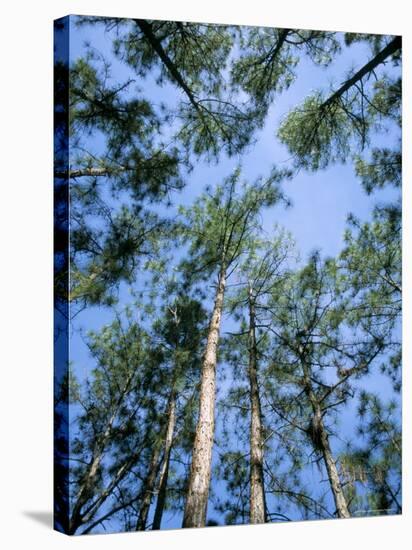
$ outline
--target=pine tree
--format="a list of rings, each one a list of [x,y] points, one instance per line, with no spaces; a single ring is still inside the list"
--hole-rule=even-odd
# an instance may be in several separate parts
[[[281,418],[305,437],[313,452],[316,459],[323,461],[338,517],[349,517],[349,510],[338,468],[336,456],[331,443],[332,427],[338,412],[355,396],[357,380],[371,371],[385,347],[384,341],[372,335],[368,337],[350,328],[346,321],[346,308],[350,302],[343,293],[344,285],[333,261],[322,262],[316,253],[306,266],[291,279],[280,293],[274,294],[272,303],[267,305],[273,319],[267,329],[274,334],[273,365],[273,376],[280,371],[283,385],[279,398],[275,393],[271,398],[273,408]],[[299,412],[294,411],[294,405],[299,400]]]
[[[358,417],[360,421],[358,429],[359,441],[355,445],[342,455],[341,460],[347,481],[350,485],[353,493],[352,498],[362,513],[382,515],[390,513],[402,513],[402,506],[401,502],[402,486],[401,470],[402,466],[401,443],[401,431],[396,419],[398,418],[397,411],[398,405],[394,399],[385,404],[377,395],[364,391],[360,396],[358,411]]]
[[[249,95],[261,116],[265,116],[270,105],[275,95],[289,88],[296,78],[296,68],[302,55],[308,56],[314,63],[324,66],[329,65],[340,49],[340,45],[334,33],[330,32],[267,28],[252,27],[244,29],[241,33],[240,44],[242,48],[239,58],[234,61],[231,68],[231,75],[232,85],[238,86]]]
[[[206,514],[210,481],[214,428],[217,353],[220,333],[220,327],[226,283],[241,257],[246,252],[250,237],[257,224],[257,215],[262,207],[272,205],[281,198],[277,183],[287,175],[276,170],[266,182],[260,180],[249,186],[244,185],[240,193],[236,189],[240,175],[239,169],[211,194],[207,193],[202,196],[193,207],[187,210],[181,209],[185,219],[182,231],[185,238],[190,238],[189,261],[193,268],[193,275],[206,280],[217,275],[214,304],[210,320],[202,367],[199,414],[192,456],[191,471],[188,487],[183,526],[204,526],[206,522]]]
[[[223,77],[223,69],[227,65],[234,43],[235,29],[224,25],[198,24],[168,21],[156,21],[135,19],[131,25],[129,20],[102,18],[83,18],[83,23],[102,23],[108,31],[116,29],[116,38],[114,42],[114,53],[124,62],[141,78],[145,78],[149,74],[155,74],[157,83],[161,85],[166,82],[172,83],[183,96],[183,100],[169,108],[169,115],[181,122],[175,134],[176,141],[180,143],[188,153],[218,159],[223,149],[229,156],[240,153],[250,143],[253,132],[261,123],[255,112],[237,98],[233,90],[229,90]]]
[[[347,320],[360,331],[373,335],[376,340],[380,340],[384,343],[388,361],[383,361],[382,370],[390,376],[396,390],[400,390],[400,372],[401,353],[400,334],[402,285],[401,278],[402,265],[401,258],[401,214],[400,203],[374,208],[372,221],[362,224],[355,216],[349,216],[348,227],[345,236],[345,247],[341,253],[338,263],[345,280],[347,289],[351,297],[351,307],[347,313]]]
[[[260,311],[272,289],[278,285],[281,280],[285,268],[284,264],[290,251],[291,246],[280,230],[271,241],[263,241],[257,234],[249,245],[249,252],[245,257],[238,271],[237,282],[234,287],[239,290],[229,299],[231,311],[243,310],[241,331],[237,336],[248,338],[245,344],[248,366],[247,373],[249,390],[250,428],[249,439],[250,465],[249,469],[250,491],[249,513],[251,523],[263,523],[268,520],[264,481],[264,461],[265,433],[261,402],[259,374],[259,365],[263,355],[260,347],[264,338],[259,329],[260,323]],[[236,396],[234,401],[238,402],[239,396]],[[241,360],[236,356],[235,361]]]
[[[164,383],[168,390],[167,408],[166,413],[167,422],[163,442],[162,461],[157,483],[157,497],[152,526],[153,529],[160,529],[164,510],[166,505],[168,481],[172,448],[175,443],[175,436],[176,424],[185,413],[184,405],[178,402],[178,397],[190,390],[191,380],[198,375],[198,371],[200,364],[199,350],[203,342],[205,313],[199,302],[185,295],[178,295],[174,301],[167,306],[164,319],[155,325],[155,333],[160,340],[160,344],[164,349],[163,359],[169,370],[168,376]]]
[[[73,464],[70,471],[73,494],[69,533],[73,534],[82,526],[86,526],[85,532],[97,524],[96,514],[112,495],[117,485],[125,481],[133,467],[145,468],[144,452],[147,446],[152,444],[155,427],[158,420],[158,410],[150,394],[152,379],[148,379],[152,364],[148,354],[147,334],[137,325],[132,323],[126,329],[120,320],[115,320],[111,325],[104,328],[100,334],[91,334],[89,341],[90,351],[97,363],[90,380],[78,381],[73,377],[70,386],[72,408],[79,406],[81,411],[77,417],[77,428],[72,435],[70,451]],[[115,504],[112,510],[113,515],[119,509]],[[137,430],[139,421],[143,429]],[[139,498],[135,493],[132,502]],[[107,511],[103,517],[108,518]]]
[[[303,103],[290,112],[279,128],[278,135],[280,139],[294,156],[296,165],[314,171],[336,161],[343,162],[357,151],[362,151],[367,142],[372,129],[392,121],[400,122],[401,80],[396,76],[390,76],[384,73],[379,73],[379,77],[373,85],[369,83],[370,78],[381,65],[390,60],[395,67],[399,64],[401,45],[401,37],[387,37],[381,49],[366,64],[353,74],[349,76],[341,86],[327,95],[322,91],[318,91],[305,99]],[[384,149],[375,149],[373,153],[374,161],[379,160],[382,172],[391,170],[394,164],[400,165],[400,152],[389,153]],[[367,172],[368,161],[365,166],[358,158],[358,173]],[[369,169],[377,171],[376,162],[372,162]],[[366,189],[370,192],[374,188],[366,185]],[[380,186],[385,179],[380,177]]]
[[[401,439],[399,423],[401,291],[401,202],[375,206],[368,221],[349,214],[343,249],[335,259],[323,259],[316,251],[303,266],[290,265],[290,239],[277,228],[273,238],[264,239],[260,212],[284,200],[279,183],[292,177],[291,170],[273,170],[269,177],[244,182],[239,168],[219,185],[211,184],[172,220],[167,212],[199,159],[206,165],[245,153],[264,124],[276,96],[288,90],[298,76],[302,57],[322,67],[332,66],[338,53],[359,41],[368,45],[370,61],[345,76],[342,84],[312,93],[283,120],[277,135],[294,156],[294,168],[315,172],[334,163],[350,160],[366,193],[401,185],[401,82],[399,70],[402,43],[399,37],[281,29],[252,28],[164,21],[81,17],[78,25],[101,24],[113,46],[113,54],[129,75],[119,81],[112,77],[110,62],[90,48],[69,67],[56,65],[56,144],[63,149],[70,145],[70,164],[63,155],[56,154],[56,293],[61,315],[76,314],[88,306],[101,306],[113,321],[84,339],[89,351],[86,376],[78,365],[56,382],[56,470],[63,482],[57,488],[57,524],[70,534],[96,532],[113,522],[127,530],[160,529],[167,522],[169,509],[182,515],[184,528],[219,523],[206,515],[210,499],[227,523],[260,523],[300,518],[349,517],[358,513],[401,513]],[[371,376],[389,375],[395,392],[393,399],[372,394],[367,378]],[[350,407],[358,406],[359,432],[338,433]],[[139,299],[119,311],[108,309],[128,292]],[[388,128],[395,139],[384,146],[375,141],[376,134]],[[150,99],[148,92],[167,86],[166,102]],[[219,379],[233,383],[222,400],[217,400]],[[222,318],[226,314],[234,331],[222,336]],[[220,405],[222,423],[215,427],[215,406]],[[73,414],[70,432],[65,413],[69,406]],[[315,463],[319,470],[311,480],[307,474]],[[215,439],[221,452],[213,461]],[[326,481],[323,490],[310,481]]]

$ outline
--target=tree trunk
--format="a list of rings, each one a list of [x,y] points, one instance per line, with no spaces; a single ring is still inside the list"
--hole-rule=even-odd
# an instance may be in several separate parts
[[[255,307],[252,288],[249,288],[249,374],[251,413],[250,436],[250,523],[254,524],[266,522],[266,509],[263,472],[263,437],[261,409],[257,373],[257,352],[255,326]]]
[[[89,493],[100,465],[103,454],[103,450],[97,454],[93,460],[86,478],[77,496],[70,519],[69,526],[69,530],[68,534],[73,535],[83,523],[83,519],[81,511],[83,507],[86,503],[89,497]]]
[[[190,474],[183,521],[183,527],[200,527],[205,526],[210,482],[212,453],[214,434],[214,420],[217,348],[219,339],[221,318],[226,279],[226,270],[223,262],[220,270],[213,311],[209,327],[206,348],[203,358],[201,380],[199,410],[199,415],[193,448]]]
[[[316,413],[319,431],[322,455],[326,466],[327,472],[336,507],[337,513],[339,518],[347,518],[351,517],[348,508],[346,500],[343,491],[337,468],[332,453],[329,442],[329,438],[324,426],[320,408]]]
[[[73,535],[76,531],[83,523],[82,509],[88,500],[93,489],[94,481],[100,467],[106,445],[111,435],[112,427],[117,413],[117,409],[113,412],[109,420],[101,440],[95,449],[93,458],[86,476],[79,490],[73,507],[73,511],[70,518],[68,534]]]
[[[169,470],[170,457],[173,441],[173,437],[176,420],[176,404],[174,392],[172,392],[168,409],[168,421],[165,441],[163,462],[161,468],[159,478],[158,493],[152,529],[156,530],[160,529],[164,509],[166,500],[166,494]]]
[[[160,464],[159,462],[160,452],[160,446],[156,443],[155,445],[145,480],[143,496],[138,519],[136,525],[136,531],[145,530],[146,528],[147,520],[150,507]]]
[[[328,435],[324,425],[321,407],[316,396],[313,392],[308,369],[304,367],[304,371],[305,389],[310,401],[313,412],[311,431],[312,429],[311,437],[315,448],[320,451],[326,467],[329,481],[336,507],[337,514],[339,518],[347,518],[351,517],[350,515],[337,469],[330,446]]]
[[[193,107],[200,113],[201,113],[200,107],[191,90],[187,85],[177,67],[173,62],[163,47],[160,40],[155,35],[153,31],[152,25],[145,20],[139,19],[134,19],[135,22],[153,49],[157,54],[165,66],[172,77],[185,93]]]
[[[402,40],[400,36],[396,36],[389,44],[370,61],[358,71],[327,99],[325,101],[321,106],[321,108],[325,108],[341,97],[343,94],[379,65],[396,52],[402,47]]]

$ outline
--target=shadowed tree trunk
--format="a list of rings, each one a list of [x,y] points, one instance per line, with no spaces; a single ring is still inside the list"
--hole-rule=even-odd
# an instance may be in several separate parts
[[[252,524],[265,523],[266,519],[266,509],[263,472],[263,437],[261,409],[257,373],[257,353],[255,321],[255,306],[253,294],[253,289],[249,286],[249,374],[251,413],[250,436],[250,521]]]
[[[89,493],[101,463],[103,455],[103,449],[94,457],[85,481],[80,490],[77,497],[70,520],[69,533],[67,534],[73,535],[82,524],[83,523],[81,511],[83,506],[85,505],[89,498]]]
[[[200,393],[199,414],[192,455],[192,460],[183,521],[183,527],[200,527],[205,526],[210,482],[212,453],[214,434],[214,421],[217,349],[218,345],[226,279],[225,263],[223,260],[220,270],[213,311],[209,327],[206,348],[203,359],[202,368]]]
[[[171,451],[173,443],[173,438],[176,420],[176,399],[174,391],[172,391],[168,409],[168,421],[165,441],[163,462],[161,467],[159,476],[158,493],[152,529],[156,530],[160,529],[166,500],[166,495]]]
[[[149,466],[146,476],[144,484],[143,497],[137,522],[136,523],[136,531],[145,530],[146,528],[148,516],[158,474],[160,466],[160,445],[155,444]]]

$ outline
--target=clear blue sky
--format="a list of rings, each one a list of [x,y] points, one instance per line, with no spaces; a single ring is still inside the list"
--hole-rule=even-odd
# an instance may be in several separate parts
[[[350,161],[345,165],[339,164],[311,175],[302,170],[292,181],[284,185],[285,192],[292,201],[292,208],[285,210],[281,205],[265,211],[263,215],[263,226],[269,233],[276,222],[291,232],[303,262],[313,249],[320,249],[323,255],[337,255],[342,248],[345,223],[348,213],[352,212],[362,220],[370,219],[374,204],[394,199],[398,195],[392,190],[379,191],[369,198],[355,176],[353,166]],[[339,85],[351,67],[361,67],[371,55],[366,45],[358,44],[346,49],[328,69],[317,67],[309,60],[303,59],[297,68],[298,78],[288,91],[276,97],[271,107],[265,126],[257,135],[257,143],[240,159],[244,176],[250,180],[269,173],[272,166],[287,167],[290,161],[289,154],[276,138],[276,131],[282,118],[313,90],[321,87],[328,89],[331,84]],[[114,80],[121,81],[134,76],[128,68],[113,57],[111,50],[113,36],[105,32],[102,26],[77,28],[72,17],[70,52],[71,63],[85,54],[86,41],[112,62],[112,75]],[[79,329],[98,329],[110,322],[112,315],[108,309],[95,307],[84,311],[75,318],[72,325],[71,358],[76,372],[81,380],[94,366],[83,341],[79,335]],[[173,216],[174,208],[180,204],[191,204],[207,185],[218,183],[231,172],[239,162],[239,158],[228,159],[223,155],[217,165],[200,162],[186,179],[187,185],[183,191],[174,197],[174,205],[168,214]],[[173,103],[181,97],[179,90],[169,84],[160,89],[150,77],[144,81],[136,83],[151,101]],[[354,406],[345,415],[345,424],[341,429],[341,435],[353,433],[354,417]],[[182,518],[168,514],[163,523],[165,528],[180,527]],[[377,136],[382,143],[393,140],[393,135]],[[210,505],[209,517],[222,521]],[[120,301],[126,303],[128,296],[124,289],[120,293]],[[97,151],[102,145],[97,137],[92,145]],[[313,472],[313,483],[319,483],[319,473]],[[221,332],[228,330],[228,321],[224,319]],[[372,383],[374,387],[381,385],[382,380],[378,377]],[[116,529],[116,523],[112,522],[109,528]],[[215,487],[219,495],[223,487]]]

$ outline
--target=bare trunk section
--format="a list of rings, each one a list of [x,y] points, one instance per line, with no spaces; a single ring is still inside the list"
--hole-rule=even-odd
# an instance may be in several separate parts
[[[183,527],[205,527],[210,481],[212,453],[214,434],[214,418],[216,383],[216,372],[217,350],[220,332],[220,327],[226,279],[226,271],[224,261],[221,266],[213,311],[209,327],[205,353],[203,358],[201,380],[199,410],[199,414],[192,455],[192,460],[183,521]]]
[[[250,436],[250,454],[251,458],[250,465],[250,520],[251,524],[266,523],[266,509],[263,472],[263,433],[260,400],[257,373],[257,351],[255,325],[255,306],[252,288],[249,288],[249,374],[251,413]]]
[[[164,509],[166,500],[166,494],[169,470],[170,456],[173,443],[173,438],[176,420],[176,402],[174,392],[172,392],[168,409],[168,421],[165,441],[163,462],[160,471],[159,478],[158,493],[152,529],[156,530],[160,529]]]
[[[351,517],[347,505],[339,475],[329,442],[329,437],[324,425],[321,407],[319,402],[314,393],[312,387],[310,380],[309,368],[304,366],[304,372],[305,390],[309,398],[313,412],[312,422],[310,435],[314,445],[320,452],[324,461],[327,471],[329,482],[336,507],[337,514],[339,518],[347,518]]]
[[[67,178],[94,177],[102,177],[116,175],[124,172],[129,169],[122,167],[118,166],[116,167],[95,167],[83,168],[60,170],[56,170],[54,173],[54,177],[59,178]]]
[[[155,445],[144,484],[143,497],[138,518],[136,525],[136,531],[145,530],[150,507],[155,487],[156,480],[159,470],[160,464],[159,460],[160,456],[160,445]]]
[[[325,462],[329,480],[335,503],[338,517],[343,518],[347,518],[351,517],[348,508],[339,476],[339,474],[332,453],[329,442],[329,438],[324,426],[320,410],[316,413],[319,419],[319,424],[321,448],[324,461]]]

